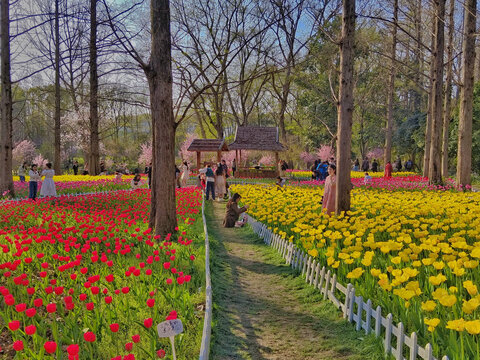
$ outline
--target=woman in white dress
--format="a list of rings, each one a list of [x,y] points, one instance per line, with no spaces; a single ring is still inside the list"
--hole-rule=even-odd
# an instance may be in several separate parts
[[[45,177],[45,178],[42,183],[42,185],[40,191],[40,195],[43,196],[49,197],[53,196],[55,197],[57,196],[55,184],[53,180],[53,176],[55,175],[55,171],[52,169],[52,165],[51,163],[47,163],[46,165],[47,169],[43,170],[41,174],[41,177]]]
[[[224,171],[223,166],[219,163],[215,172],[215,191],[219,201],[224,198],[224,197],[226,193],[226,180]]]
[[[186,187],[188,179],[189,179],[190,175],[190,170],[187,162],[185,161],[184,161],[182,166],[182,170],[181,181],[182,187]]]

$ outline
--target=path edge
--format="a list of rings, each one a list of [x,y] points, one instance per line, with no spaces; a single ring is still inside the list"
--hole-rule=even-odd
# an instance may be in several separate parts
[[[210,351],[211,332],[212,324],[212,311],[213,307],[212,294],[212,290],[210,268],[210,253],[208,232],[207,227],[205,215],[205,200],[203,197],[202,202],[202,217],[204,230],[205,240],[205,262],[206,284],[205,282],[206,290],[206,303],[203,329],[201,346],[200,351],[199,360],[208,360]]]

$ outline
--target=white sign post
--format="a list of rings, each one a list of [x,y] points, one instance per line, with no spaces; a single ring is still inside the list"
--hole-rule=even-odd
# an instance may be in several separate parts
[[[176,357],[174,341],[174,337],[179,334],[183,332],[183,325],[180,319],[173,320],[168,320],[161,323],[157,326],[158,337],[162,338],[169,337],[172,347],[173,360],[176,360]]]

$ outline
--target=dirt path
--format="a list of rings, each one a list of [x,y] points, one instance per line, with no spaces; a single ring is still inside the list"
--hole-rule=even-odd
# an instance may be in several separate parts
[[[211,359],[299,359],[383,359],[379,343],[371,338],[363,342],[358,339],[364,335],[354,331],[352,326],[341,319],[338,311],[330,303],[321,301],[320,294],[304,284],[272,249],[264,245],[258,237],[248,228],[238,229],[224,229],[221,222],[224,212],[224,204],[215,204],[207,206],[208,225],[212,244],[212,269],[213,293],[215,306],[214,315],[214,334],[211,355]]]

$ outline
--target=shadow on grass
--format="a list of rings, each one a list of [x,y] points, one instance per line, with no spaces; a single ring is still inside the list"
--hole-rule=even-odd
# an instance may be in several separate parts
[[[363,342],[364,333],[355,331],[352,325],[344,321],[339,312],[330,302],[325,302],[319,292],[305,283],[298,273],[285,264],[284,260],[274,249],[267,247],[259,237],[248,227],[240,229],[226,229],[221,226],[221,221],[214,215],[214,207],[222,206],[209,204],[205,207],[211,247],[211,258],[214,310],[213,336],[211,350],[211,359],[254,359],[263,360],[270,357],[265,357],[279,349],[262,346],[258,341],[260,337],[265,336],[255,320],[259,312],[266,319],[263,325],[272,330],[270,336],[275,336],[275,329],[289,327],[289,333],[298,339],[298,346],[304,349],[295,348],[296,357],[285,357],[291,359],[384,359],[381,342],[373,336],[369,336]],[[260,296],[253,297],[242,288],[242,277],[247,272],[252,274],[271,275],[278,285],[296,299],[294,303],[274,303],[267,292],[260,293]],[[300,332],[307,327],[316,334],[315,342],[307,338]],[[229,253],[231,243],[242,247],[242,256]],[[261,261],[250,259],[251,256],[260,259]],[[281,347],[283,340],[278,338]]]

